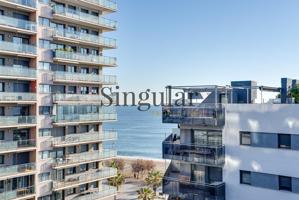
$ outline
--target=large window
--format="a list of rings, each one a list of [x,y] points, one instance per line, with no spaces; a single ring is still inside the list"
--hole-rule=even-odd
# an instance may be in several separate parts
[[[251,133],[249,132],[240,132],[240,144],[243,145],[251,145]]]
[[[286,149],[290,149],[291,147],[291,135],[287,134],[279,134],[278,137],[278,147],[281,148]]]
[[[39,17],[39,25],[41,26],[50,27],[50,19],[42,17]]]
[[[247,171],[240,171],[240,183],[243,184],[251,185],[251,172]]]
[[[279,176],[279,190],[293,191],[292,190],[292,179],[291,177]]]

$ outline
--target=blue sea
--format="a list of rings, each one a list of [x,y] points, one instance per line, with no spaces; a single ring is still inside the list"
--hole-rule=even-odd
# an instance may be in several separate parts
[[[148,111],[140,111],[134,106],[117,106],[118,122],[105,123],[104,128],[107,129],[112,129],[118,131],[118,139],[116,145],[118,151],[118,155],[125,156],[134,156],[152,158],[162,158],[162,142],[166,136],[170,134],[172,129],[177,126],[174,124],[162,124],[161,107],[153,107]]]

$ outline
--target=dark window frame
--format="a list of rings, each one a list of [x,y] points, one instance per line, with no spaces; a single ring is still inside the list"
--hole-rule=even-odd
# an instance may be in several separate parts
[[[292,192],[292,179],[291,177],[283,176],[279,176],[279,190],[288,191]],[[287,181],[289,185],[287,186],[283,184],[282,183],[282,182],[286,183],[286,181]]]
[[[252,144],[251,136],[251,132],[240,131],[240,145],[247,146],[251,146]],[[248,135],[247,136],[249,135],[250,141],[250,143],[244,143],[243,138],[244,135]]]
[[[251,185],[251,172],[249,171],[241,170],[240,173],[240,184]],[[250,177],[250,181],[249,182],[245,182],[243,176],[244,175],[249,175]]]
[[[278,134],[278,148],[281,149],[291,149],[291,135],[289,134]],[[287,143],[284,143],[285,142]]]

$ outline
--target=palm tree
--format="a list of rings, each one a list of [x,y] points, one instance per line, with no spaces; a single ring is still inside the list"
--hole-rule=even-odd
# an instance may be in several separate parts
[[[140,200],[153,200],[155,195],[154,194],[153,190],[149,188],[141,188],[141,189],[137,191],[138,195],[137,199],[138,198]]]
[[[118,172],[116,176],[108,179],[108,182],[110,186],[113,186],[117,188],[118,191],[119,189],[119,188],[125,181],[125,179],[123,175],[119,172]]]
[[[149,172],[147,178],[146,177],[145,181],[148,186],[152,187],[152,188],[154,192],[155,195],[158,187],[159,188],[161,186],[162,182],[162,175],[160,171],[157,171],[153,170]]]

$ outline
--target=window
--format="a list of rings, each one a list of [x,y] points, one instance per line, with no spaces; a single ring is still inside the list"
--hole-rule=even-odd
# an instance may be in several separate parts
[[[48,18],[40,17],[39,18],[39,25],[41,26],[50,27],[50,20]]]
[[[13,62],[13,66],[16,67],[21,67],[19,68],[24,67],[28,68],[29,66],[29,60],[26,60],[18,58],[16,59],[14,59]]]
[[[76,92],[76,89],[77,91],[76,86],[68,86],[68,92],[66,93],[70,94],[74,94],[78,92]]]
[[[0,58],[0,65],[3,66],[5,65],[5,59],[4,58]]]
[[[75,146],[71,146],[67,148],[68,155],[69,154],[75,154],[76,152],[76,147]]]
[[[75,188],[70,188],[72,189],[67,189],[66,192],[66,196],[68,196],[74,194],[75,194],[76,191]]]
[[[39,3],[44,4],[49,4],[50,2],[50,0],[39,0]],[[43,200],[44,200],[44,199],[43,198]]]
[[[97,169],[97,163],[95,162],[91,163],[89,165],[90,170],[91,169]]]
[[[67,66],[67,72],[74,73],[77,71],[76,68],[76,66]]]
[[[292,179],[291,177],[279,176],[279,190],[292,191]]]
[[[0,140],[4,140],[5,138],[5,133],[2,129],[0,132]]]
[[[4,116],[5,114],[5,108],[4,107],[0,107],[0,116]]]
[[[95,49],[92,49],[91,51],[91,55],[99,55],[99,51]]]
[[[5,90],[5,83],[4,82],[0,82],[0,92],[4,92]]]
[[[81,185],[80,188],[80,192],[84,192],[84,191],[88,190],[88,184],[84,184],[86,185]]]
[[[85,9],[81,8],[81,12],[87,14],[89,13],[89,11]]]
[[[68,126],[68,130],[67,128],[68,132],[68,134],[75,134],[77,131],[77,127],[75,126]]]
[[[278,147],[284,149],[290,149],[291,147],[291,135],[287,134],[279,134],[278,137]]]
[[[4,35],[2,34],[0,34],[0,41],[4,41]]]
[[[51,136],[51,129],[39,129],[39,136],[42,137]]]
[[[15,44],[29,44],[29,39],[20,37],[13,37],[13,38],[12,42]]]
[[[95,74],[99,74],[99,70],[96,68],[92,68],[92,72],[90,73]]]
[[[49,85],[45,85],[41,84],[40,86],[39,84],[39,91],[42,93],[50,93],[51,91],[51,86]]]
[[[45,172],[47,173],[43,173],[39,174],[39,181],[42,182],[49,180],[50,180],[50,172]]]
[[[68,5],[68,12],[75,14],[76,14],[76,7],[71,5]]]
[[[76,172],[76,167],[70,167],[72,168],[68,168],[66,171],[66,174],[69,175],[77,173]]]
[[[51,67],[50,63],[46,62],[39,62],[38,67],[40,70],[46,70],[48,71],[52,68]]]
[[[38,200],[52,200],[52,199],[51,195],[46,195],[48,196],[43,196],[38,198]]]
[[[51,109],[52,111],[51,106],[40,106],[39,109],[39,114],[42,115],[51,115]]]
[[[80,72],[84,74],[88,74],[89,70],[87,67],[81,67]]]
[[[99,149],[98,144],[92,144],[92,149],[94,150],[98,150]]]
[[[0,164],[4,164],[4,159],[5,159],[4,155],[0,155]]]
[[[88,170],[88,164],[84,164],[80,165],[80,172],[83,172]]]
[[[91,15],[95,16],[99,16],[99,13],[93,11],[92,10]]]
[[[19,19],[23,20],[27,20],[28,21],[29,20],[29,16],[27,15],[25,15],[21,13],[14,12],[13,15],[13,17]]]
[[[240,132],[240,144],[243,145],[251,145],[251,133],[247,132]]]
[[[240,183],[243,184],[251,185],[251,172],[247,171],[240,171]]]
[[[91,92],[93,94],[99,94],[99,88],[97,87],[92,87]]]
[[[75,33],[77,29],[75,26],[70,26],[70,24],[67,28],[68,32],[71,33]]]
[[[89,151],[88,150],[88,144],[83,144],[85,145],[81,145],[81,153]]]
[[[88,87],[82,86],[80,89],[81,94],[88,94],[89,92],[89,91]]]
[[[48,40],[40,39],[39,42],[39,47],[45,49],[50,49],[51,48],[50,41]]]
[[[82,48],[81,46],[80,50],[81,54],[88,54],[89,52],[88,48]]]
[[[4,15],[4,11],[2,10],[0,10],[0,15]]]
[[[81,30],[81,34],[82,33],[88,34],[89,32],[89,30],[85,28],[81,28],[80,32]]]
[[[40,153],[39,151],[40,159],[42,159],[42,160],[50,158],[50,151],[41,151]]]

